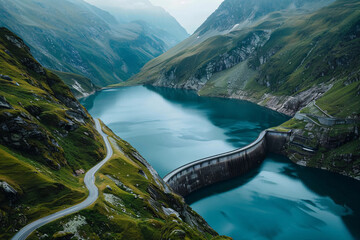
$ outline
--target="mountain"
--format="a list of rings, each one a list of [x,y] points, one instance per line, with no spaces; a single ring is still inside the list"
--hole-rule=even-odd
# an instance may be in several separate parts
[[[256,0],[252,1],[246,0],[225,0],[214,13],[210,15],[206,21],[188,38],[165,53],[161,57],[164,59],[169,59],[177,55],[181,52],[202,42],[214,36],[225,35],[233,31],[248,27],[252,25],[272,12],[290,10],[297,12],[311,12],[329,4],[335,0],[320,0],[316,1],[306,0],[277,0],[273,1],[263,0]],[[153,61],[155,65],[157,62]]]
[[[133,81],[138,82],[153,83],[156,85],[172,85],[199,90],[209,79],[216,72],[220,72],[248,59],[253,52],[258,48],[266,44],[268,40],[274,36],[274,32],[280,32],[278,28],[291,19],[299,18],[314,11],[317,7],[328,4],[332,1],[320,1],[315,4],[307,0],[300,1],[296,0],[279,0],[275,1],[259,0],[252,1],[246,0],[228,0],[223,2],[217,10],[206,20],[192,36],[157,58],[147,63],[139,74],[135,76]],[[233,55],[236,54],[235,59],[229,59],[228,65],[219,69],[211,69],[213,64],[219,64],[213,60],[220,59],[224,55]],[[205,72],[210,75],[203,78]],[[167,81],[168,76],[173,79]]]
[[[306,0],[276,0],[272,1],[262,0],[255,0],[251,1],[247,0],[228,0],[223,2],[220,6],[195,32],[197,36],[208,35],[217,35],[220,33],[227,33],[230,31],[241,29],[252,24],[270,13],[283,10],[309,10],[313,11],[324,6],[325,6],[334,1],[335,0],[320,0],[316,1]],[[209,32],[215,32],[218,34],[211,33]]]
[[[0,28],[0,239],[9,239],[22,227],[37,219],[81,202],[88,195],[84,183],[84,172],[104,158],[105,150],[102,138],[95,128],[93,119],[74,97],[68,87],[53,73],[41,65],[34,59],[24,41],[5,28]],[[185,204],[183,199],[172,192],[148,163],[140,155],[137,151],[103,125],[104,130],[108,136],[115,153],[96,176],[96,183],[99,188],[99,197],[93,206],[49,224],[34,232],[28,239],[65,239],[78,238],[105,239],[215,239],[219,240],[228,238],[218,236],[201,217]]]
[[[296,162],[305,165],[323,168],[359,178],[359,161],[360,151],[359,147],[360,89],[359,83],[360,49],[360,2],[353,0],[339,0],[320,9],[317,7],[330,2],[321,0],[313,8],[310,1],[294,1],[289,5],[290,1],[281,1],[273,6],[272,1],[264,1],[271,5],[265,7],[266,11],[257,12],[263,1],[227,0],[220,7],[192,36],[196,36],[219,33],[195,45],[186,40],[166,53],[151,61],[144,66],[141,72],[125,84],[149,84],[168,87],[194,89],[201,95],[242,99],[248,100],[289,115],[297,117],[284,125],[285,129],[293,129],[294,135],[292,139],[299,147],[289,146],[287,155]],[[247,6],[255,11],[251,14],[247,11],[238,11],[235,6]],[[300,146],[309,149],[317,149],[313,152],[305,152]]]
[[[124,23],[120,22],[107,12],[80,0],[66,0],[62,1],[50,0],[30,0],[26,1],[18,0],[11,1],[0,0],[0,26],[6,27],[22,37],[29,46],[35,58],[46,67],[52,69],[64,72],[72,72],[89,78],[95,85],[104,86],[125,80],[137,73],[145,63],[164,52],[168,47],[144,21],[128,22]]]
[[[80,99],[88,96],[95,93],[97,91],[101,88],[93,84],[91,80],[83,76],[77,74],[71,73],[67,73],[54,70],[51,71],[56,74],[70,89],[74,96],[78,99]]]
[[[120,23],[127,23],[141,21],[145,23],[151,30],[156,36],[166,43],[168,49],[179,43],[185,39],[189,36],[185,29],[176,21],[177,20],[162,8],[152,5],[149,0],[115,0],[117,1],[109,0],[86,0],[90,3],[108,12],[114,16]]]

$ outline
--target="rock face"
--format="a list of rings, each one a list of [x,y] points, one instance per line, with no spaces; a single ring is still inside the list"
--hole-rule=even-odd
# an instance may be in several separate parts
[[[71,73],[66,73],[58,71],[53,70],[54,73],[61,78],[61,80],[65,82],[70,88],[72,92],[77,99],[88,97],[88,96],[93,94],[100,89],[100,88],[92,83],[90,79],[83,76]]]
[[[18,115],[18,116],[10,114],[3,113],[0,117],[1,118],[0,129],[0,144],[13,148],[25,153],[29,153],[33,155],[43,155],[46,162],[56,169],[59,169],[60,165],[58,164],[66,164],[65,158],[63,154],[63,150],[57,142],[44,128],[37,124],[33,123],[30,119],[30,117],[23,114],[25,116]],[[48,158],[44,156],[49,154],[50,155]],[[24,118],[24,116],[29,118],[29,119]],[[43,143],[39,145],[38,142]]]
[[[17,191],[13,188],[6,182],[4,181],[0,181],[0,188],[2,188],[2,190],[9,194],[14,196],[17,195]]]
[[[45,75],[45,69],[38,63],[32,59],[28,58],[25,58],[21,59],[21,62],[27,67],[33,71],[39,74],[44,75]]]
[[[229,51],[219,55],[215,57],[206,64],[200,68],[185,81],[181,81],[179,74],[183,74],[177,72],[177,67],[175,66],[169,71],[163,71],[160,77],[155,81],[153,85],[158,86],[178,88],[192,89],[197,91],[204,87],[205,85],[211,78],[215,73],[221,72],[231,68],[240,63],[246,60],[254,53],[257,48],[264,46],[269,39],[271,35],[271,31],[260,31],[254,32],[245,37],[242,41],[240,46],[234,48]]]
[[[45,69],[37,62],[33,60],[35,59],[32,58],[24,57],[20,59],[21,63],[23,64],[30,69],[35,72],[42,75],[45,75]],[[30,48],[25,44],[23,40],[12,35],[5,35],[5,38],[9,41],[15,46],[20,49],[24,49],[26,52],[30,52]]]
[[[8,75],[4,75],[0,74],[0,78],[4,79],[5,80],[12,81],[12,80]]]
[[[0,205],[1,203],[1,202],[5,202],[10,206],[14,206],[19,199],[20,195],[10,184],[5,181],[0,181]],[[2,218],[1,209],[0,211],[0,223]],[[5,214],[4,214],[5,216],[7,215]],[[5,220],[4,218],[3,220]]]
[[[11,35],[5,35],[5,38],[11,42],[12,44],[18,48],[27,48],[25,49],[30,50],[25,44],[22,39],[16,38],[15,36]]]
[[[53,96],[49,93],[45,96],[41,96],[34,94],[35,99],[40,99],[65,104],[63,105],[69,109],[62,112],[65,118],[61,119],[56,113],[48,113],[44,114],[44,110],[36,104],[30,104],[25,107],[25,111],[17,110],[15,113],[5,112],[0,113],[0,144],[10,147],[24,153],[36,156],[42,156],[42,161],[53,168],[58,170],[67,163],[65,158],[64,151],[52,133],[42,126],[45,123],[63,129],[62,135],[64,136],[82,126],[86,125],[90,119],[83,107],[72,97],[67,89],[65,91],[52,91]],[[27,69],[45,77],[50,89],[56,89],[61,82],[58,78],[54,78],[46,74],[45,69],[30,56],[24,57],[20,57],[20,61]],[[29,48],[25,45],[22,40],[14,36],[5,35],[6,39],[16,47],[21,49],[25,52],[29,52]],[[0,108],[7,109],[13,109],[4,96],[0,96]],[[35,86],[42,86],[38,82]]]
[[[241,90],[236,91],[232,93],[229,97],[231,98],[251,101],[268,108],[285,114],[290,116],[294,116],[297,112],[306,106],[311,102],[319,98],[325,93],[331,89],[333,85],[331,84],[321,84],[321,85],[313,87],[305,91],[299,93],[293,96],[276,96],[269,93],[263,95],[260,99],[256,99],[252,97],[251,93]]]
[[[349,152],[346,150],[349,146],[353,145],[357,146],[359,141],[358,126],[352,124],[346,125],[342,125],[341,133],[336,133],[336,127],[330,127],[317,124],[311,121],[307,121],[304,129],[293,129],[292,131],[290,140],[286,148],[286,154],[291,160],[300,165],[324,169],[358,179],[360,179],[360,166],[358,162],[360,158],[360,148],[356,147]]]
[[[0,97],[0,108],[11,109],[13,109],[13,107],[7,102],[5,97],[1,96]]]

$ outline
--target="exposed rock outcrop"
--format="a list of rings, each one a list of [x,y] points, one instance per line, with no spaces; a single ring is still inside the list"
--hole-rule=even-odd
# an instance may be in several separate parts
[[[10,104],[10,103],[7,102],[5,97],[1,96],[0,97],[0,108],[10,109],[14,109],[13,108]]]
[[[170,71],[164,72],[161,75],[153,84],[155,86],[159,86],[177,88],[182,88],[196,90],[200,90],[211,78],[214,74],[231,68],[240,63],[248,59],[255,51],[259,47],[264,46],[271,36],[271,30],[263,30],[261,31],[253,32],[247,35],[238,47],[234,48],[229,51],[219,55],[212,59],[207,63],[202,66],[192,75],[185,81],[181,81],[181,80],[177,74],[177,68],[173,67]]]
[[[355,178],[360,179],[360,166],[358,161],[360,158],[360,145],[358,145],[360,135],[359,136],[358,125],[350,124],[345,124],[341,125],[341,131],[338,127],[322,125],[305,118],[302,120],[307,122],[304,128],[293,129],[291,135],[290,140],[286,148],[286,155],[293,161],[300,165],[324,169]],[[359,146],[350,152],[347,149],[352,146],[347,144],[357,145]]]
[[[55,138],[51,136],[51,134],[39,125],[34,123],[20,115],[15,115],[4,112],[0,117],[1,121],[0,126],[0,143],[11,148],[17,149],[25,154],[29,154],[34,155],[43,156],[43,159],[54,168],[57,169],[60,167],[59,163],[63,164],[66,162],[64,157],[63,150],[57,142]],[[42,144],[37,143],[41,142]]]
[[[0,195],[2,191],[5,195],[5,196],[9,202],[10,206],[11,205],[18,199],[19,195],[19,194],[10,184],[5,181],[0,181]],[[1,221],[1,217],[0,215],[0,219]]]
[[[7,75],[4,75],[0,74],[0,78],[5,80],[12,81],[12,78]]]

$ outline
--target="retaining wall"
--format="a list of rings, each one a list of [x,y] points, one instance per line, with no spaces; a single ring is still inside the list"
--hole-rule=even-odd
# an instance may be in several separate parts
[[[248,172],[252,169],[260,165],[265,158],[268,152],[280,153],[284,145],[288,140],[290,136],[290,132],[279,132],[267,130],[260,134],[256,141],[243,148],[217,155],[195,161],[176,169],[164,177],[164,181],[171,186],[173,190],[184,197],[193,192],[199,189],[210,185],[216,183],[234,178],[242,175]]]

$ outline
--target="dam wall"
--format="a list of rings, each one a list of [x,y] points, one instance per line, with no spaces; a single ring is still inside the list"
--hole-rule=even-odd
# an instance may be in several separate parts
[[[280,153],[290,136],[290,132],[279,132],[267,130],[260,133],[259,137],[252,143],[245,147],[228,152],[198,160],[185,165],[176,169],[164,177],[164,181],[177,193],[184,197],[197,190],[210,185],[237,177],[247,173],[251,170],[260,165],[265,158],[268,152]]]

